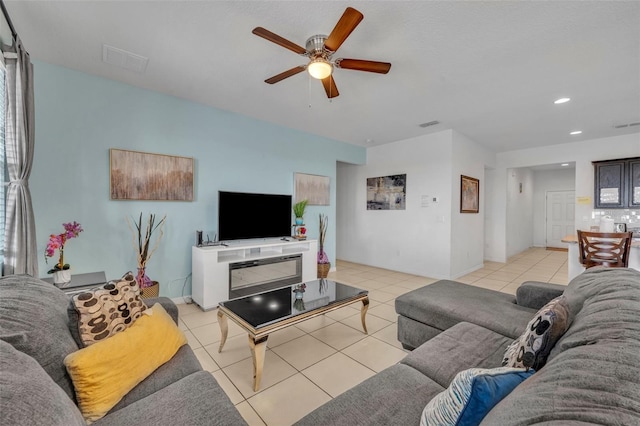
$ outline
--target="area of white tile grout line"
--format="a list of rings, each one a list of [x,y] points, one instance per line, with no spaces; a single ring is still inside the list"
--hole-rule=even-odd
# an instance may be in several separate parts
[[[329,274],[330,279],[370,291],[370,306],[367,315],[368,336],[364,334],[360,322],[360,305],[354,304],[274,333],[268,340],[262,385],[258,392],[252,391],[252,363],[246,335],[236,325],[229,321],[229,337],[222,353],[217,353],[220,333],[215,310],[204,312],[194,304],[178,304],[180,324],[204,369],[211,372],[250,425],[285,426],[294,423],[317,407],[320,401],[327,401],[354,386],[379,371],[398,362],[406,352],[397,340],[397,318],[394,307],[395,297],[437,281],[432,279],[350,262],[338,260],[336,271]],[[510,258],[507,263],[485,262],[483,268],[454,280],[515,295],[518,286],[525,281],[540,281],[566,285],[568,281],[567,252],[548,251],[543,248],[531,248]],[[299,385],[308,388],[314,398],[296,398],[296,410],[288,410],[286,400],[300,393]]]

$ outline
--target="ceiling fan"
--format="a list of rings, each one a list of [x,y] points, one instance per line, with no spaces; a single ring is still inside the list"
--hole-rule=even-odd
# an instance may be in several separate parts
[[[314,35],[307,40],[304,48],[284,38],[261,27],[254,28],[252,33],[310,59],[306,65],[302,65],[289,69],[264,81],[269,84],[274,84],[299,73],[307,70],[312,77],[321,80],[328,98],[340,96],[332,75],[334,68],[347,69],[385,74],[391,69],[391,63],[365,60],[340,58],[334,60],[331,58],[364,17],[362,13],[348,6],[329,36],[323,35]]]

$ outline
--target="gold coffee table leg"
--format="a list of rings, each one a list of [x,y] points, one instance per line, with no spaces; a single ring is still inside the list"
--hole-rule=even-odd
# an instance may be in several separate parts
[[[248,335],[249,341],[249,345],[251,350],[253,362],[254,378],[254,391],[258,392],[261,381],[264,363],[267,344],[267,340],[268,336],[265,336],[258,339],[254,339],[251,335]]]
[[[227,338],[228,334],[228,325],[227,318],[224,314],[224,313],[219,310],[218,309],[217,315],[218,319],[218,323],[221,331],[221,339],[218,352],[220,353],[222,350]]]
[[[369,334],[368,333],[366,325],[365,318],[369,305],[369,299],[367,298],[362,300],[363,305],[361,309],[361,320],[362,324],[365,334]]]

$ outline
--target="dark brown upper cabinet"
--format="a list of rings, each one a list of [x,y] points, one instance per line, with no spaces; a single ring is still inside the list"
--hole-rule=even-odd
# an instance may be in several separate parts
[[[594,196],[594,207],[605,209],[620,209],[640,207],[640,157],[623,159],[600,161],[593,162],[594,168],[595,187]]]

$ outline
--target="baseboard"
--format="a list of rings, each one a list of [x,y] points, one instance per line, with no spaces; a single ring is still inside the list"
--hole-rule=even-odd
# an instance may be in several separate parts
[[[483,263],[479,265],[476,265],[461,272],[451,277],[452,280],[454,280],[458,278],[466,275],[483,268],[484,267],[484,263]]]
[[[171,298],[171,299],[176,305],[181,304],[189,304],[193,303],[193,300],[190,295],[188,295],[181,297]]]
[[[550,247],[546,247],[546,250],[549,251],[553,251],[568,252],[568,248],[564,248]]]

